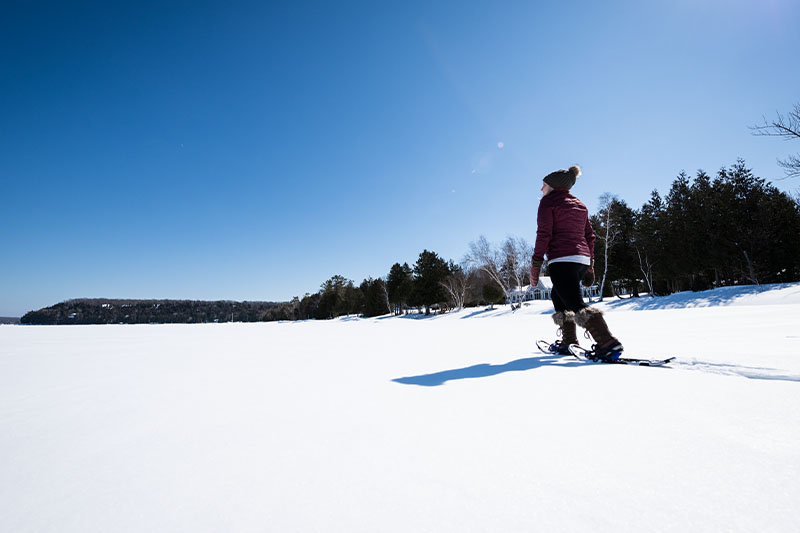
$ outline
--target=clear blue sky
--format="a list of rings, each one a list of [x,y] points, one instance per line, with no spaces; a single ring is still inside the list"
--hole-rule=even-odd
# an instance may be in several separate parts
[[[511,234],[533,240],[541,177],[577,162],[585,170],[574,190],[594,212],[602,192],[614,193],[639,208],[654,187],[664,193],[680,170],[712,172],[742,156],[757,175],[772,180],[783,177],[775,159],[798,151],[798,145],[752,135],[747,126],[799,102],[800,4],[791,0],[734,1],[682,0],[659,2],[445,2],[348,3],[268,2],[3,2],[0,15],[0,316],[11,316],[76,297],[283,300],[315,290],[334,273],[356,280],[385,275],[394,262],[414,262],[423,248],[460,261],[470,241],[483,234],[496,243]],[[774,181],[781,190],[796,191],[799,180]]]

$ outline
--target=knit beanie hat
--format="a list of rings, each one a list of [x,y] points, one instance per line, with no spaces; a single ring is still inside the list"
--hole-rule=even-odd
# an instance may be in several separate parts
[[[566,170],[558,170],[551,173],[544,177],[543,181],[555,189],[562,188],[570,189],[575,184],[576,180],[581,174],[580,166],[574,165]]]

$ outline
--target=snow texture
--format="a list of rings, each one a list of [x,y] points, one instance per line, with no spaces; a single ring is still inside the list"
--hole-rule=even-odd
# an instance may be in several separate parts
[[[11,532],[424,531],[797,531],[800,512],[800,283],[762,288],[742,287],[653,299],[617,300],[601,304],[612,331],[624,342],[628,356],[679,357],[670,367],[653,368],[595,364],[538,353],[534,341],[555,338],[548,302],[534,302],[513,314],[508,307],[476,309],[422,319],[389,318],[252,324],[114,326],[0,327],[0,529]]]

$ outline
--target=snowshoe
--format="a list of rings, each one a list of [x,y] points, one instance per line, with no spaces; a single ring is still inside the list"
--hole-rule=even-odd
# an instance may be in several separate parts
[[[541,340],[537,342],[537,347],[543,352],[548,354],[559,355],[574,355],[570,349],[570,345],[557,340],[552,343],[548,343],[545,341]]]

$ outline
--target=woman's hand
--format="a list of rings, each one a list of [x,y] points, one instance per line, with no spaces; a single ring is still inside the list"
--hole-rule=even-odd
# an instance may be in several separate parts
[[[594,264],[594,260],[592,260],[590,266],[586,271],[582,279],[582,285],[586,287],[590,287],[595,284]]]
[[[529,273],[530,277],[530,282],[531,286],[535,287],[538,283],[540,275],[542,264],[544,262],[540,261],[532,260],[532,261]]]

